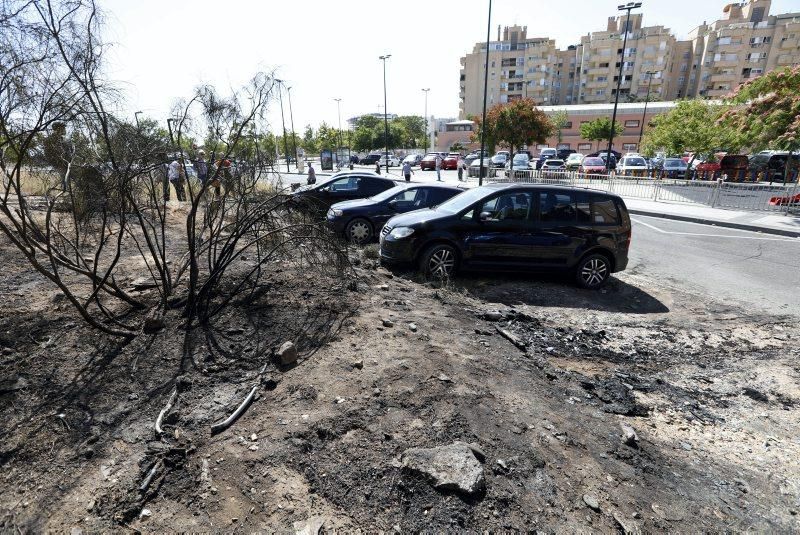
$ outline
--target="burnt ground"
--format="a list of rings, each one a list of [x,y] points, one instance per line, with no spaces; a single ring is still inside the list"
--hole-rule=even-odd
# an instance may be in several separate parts
[[[584,292],[562,279],[496,276],[459,278],[443,288],[379,267],[362,252],[357,290],[331,291],[313,276],[288,271],[279,273],[267,298],[259,306],[235,311],[191,335],[187,350],[178,318],[168,318],[167,330],[122,344],[84,326],[44,280],[34,275],[3,240],[4,271],[0,278],[0,422],[0,532],[225,530],[247,532],[322,527],[325,531],[538,529],[548,531],[795,531],[800,525],[798,338],[790,319],[759,314],[651,280],[644,273],[620,273],[602,292]],[[399,457],[408,448],[441,446],[457,441],[478,444],[484,453],[485,490],[471,496],[434,489],[426,480],[403,469]],[[298,364],[282,371],[269,362],[271,353],[285,340],[293,340],[301,350]],[[231,428],[212,436],[210,425],[230,414],[256,385],[256,400]],[[155,437],[154,422],[177,385],[177,401],[164,420],[165,436]],[[622,440],[622,423],[634,429],[639,442]]]

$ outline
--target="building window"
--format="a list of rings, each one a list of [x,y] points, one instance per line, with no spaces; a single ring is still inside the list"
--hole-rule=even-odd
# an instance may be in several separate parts
[[[566,121],[563,126],[564,129],[571,129],[573,126],[573,122],[571,121]]]
[[[639,127],[641,121],[637,120],[626,120],[624,124],[625,128],[634,128]]]
[[[623,152],[635,152],[637,149],[637,144],[635,143],[623,143]]]
[[[592,147],[592,143],[578,143],[577,148],[578,152],[591,151]]]

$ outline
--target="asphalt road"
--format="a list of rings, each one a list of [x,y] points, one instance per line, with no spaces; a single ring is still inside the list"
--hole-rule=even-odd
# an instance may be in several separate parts
[[[695,291],[699,299],[709,297],[733,304],[743,304],[755,311],[800,317],[800,238],[786,238],[777,236],[643,216],[633,216],[633,234],[629,269],[653,277],[662,277],[686,290]]]

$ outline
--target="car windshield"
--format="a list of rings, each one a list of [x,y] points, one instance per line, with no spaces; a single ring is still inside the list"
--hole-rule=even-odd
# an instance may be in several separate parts
[[[434,154],[428,154],[422,159],[425,161],[433,161],[438,156]]]
[[[525,162],[529,161],[529,157],[523,154],[519,154],[514,156],[513,160],[515,163],[518,162]]]
[[[570,161],[581,160],[582,156],[579,154],[571,154],[568,158],[567,160]]]
[[[602,159],[598,157],[588,157],[583,160],[583,165],[586,166],[603,166],[605,165],[603,159]]]
[[[456,213],[467,208],[477,201],[496,189],[484,186],[471,189],[455,196],[439,205],[436,209],[448,213]]]
[[[551,166],[559,166],[564,164],[563,160],[562,160],[550,159],[552,160],[547,160],[544,165]]]
[[[686,162],[682,162],[684,161],[680,159],[668,159],[664,161],[664,167],[675,168],[686,168],[687,166]]]
[[[646,166],[646,161],[642,158],[634,157],[631,157],[624,159],[623,164],[625,166]]]

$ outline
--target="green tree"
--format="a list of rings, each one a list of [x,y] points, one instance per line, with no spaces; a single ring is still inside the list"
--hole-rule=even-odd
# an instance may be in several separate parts
[[[731,144],[738,149],[744,147],[757,151],[771,148],[792,152],[800,148],[800,65],[772,71],[747,82],[739,87],[727,102],[733,106],[720,115],[718,125],[731,133],[733,138]],[[788,177],[793,158],[787,158],[784,176]]]
[[[301,145],[307,154],[317,154],[319,151],[317,144],[317,140],[315,136],[314,131],[310,124],[305,127],[305,128]]]
[[[718,149],[731,146],[734,137],[717,123],[727,106],[715,104],[699,99],[679,101],[671,111],[653,118],[643,140],[642,147],[644,154],[651,156],[660,150],[672,155],[680,155],[686,152],[694,152],[690,165],[698,155],[708,156]]]
[[[417,148],[425,145],[425,121],[423,117],[419,116],[401,116],[391,120],[391,126],[396,124],[403,130],[399,133],[400,137],[398,145],[393,144],[392,146],[400,146],[406,148]]]
[[[529,145],[533,143],[544,143],[552,134],[554,130],[553,124],[546,114],[537,108],[533,99],[526,98],[507,103],[497,104],[488,111],[486,117],[486,136],[489,148],[498,144],[509,146],[512,154],[523,145]],[[479,120],[478,125],[472,139],[479,139],[483,126]]]
[[[556,130],[557,142],[560,143],[563,141],[563,134],[562,132],[566,125],[568,121],[568,114],[566,110],[561,110],[552,114],[550,118]]]
[[[606,117],[601,117],[586,123],[580,125],[580,133],[582,138],[589,141],[598,141],[598,151],[599,149],[599,141],[610,139],[612,128],[610,119]],[[623,130],[622,126],[618,123],[614,123],[614,135],[615,137],[621,134]]]
[[[320,150],[325,148],[335,150],[340,144],[340,139],[339,130],[330,126],[323,121],[317,129],[316,142],[317,146]]]

